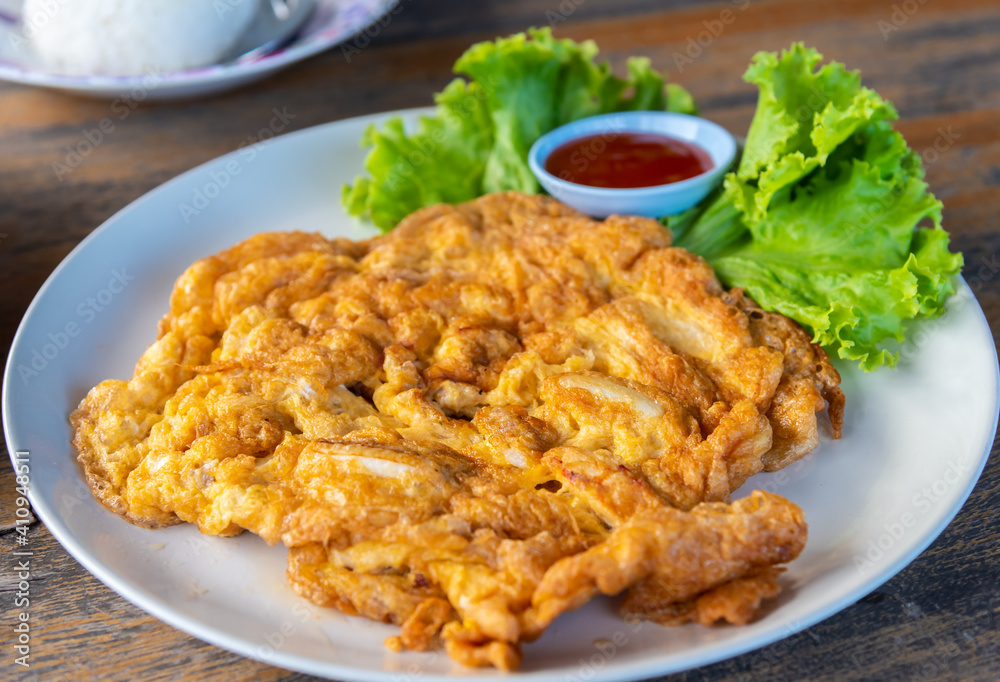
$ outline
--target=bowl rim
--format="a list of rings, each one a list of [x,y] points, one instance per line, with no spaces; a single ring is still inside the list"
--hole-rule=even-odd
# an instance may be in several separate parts
[[[396,13],[400,0],[370,0],[371,11],[367,23],[355,16],[343,26],[327,25],[308,35],[297,35],[285,46],[264,54],[173,71],[123,75],[89,74],[68,74],[29,67],[18,62],[0,61],[0,80],[31,86],[74,90],[80,92],[104,89],[150,89],[149,80],[155,77],[158,87],[167,84],[171,86],[202,86],[232,79],[265,76],[349,41],[383,19],[389,13]],[[4,12],[0,14],[0,21],[10,26],[17,26],[21,15]]]
[[[674,112],[650,110],[641,110],[601,114],[578,119],[555,128],[538,138],[529,149],[528,164],[534,175],[543,186],[551,185],[562,191],[591,194],[596,197],[609,198],[627,195],[643,198],[664,193],[679,192],[706,182],[715,183],[717,178],[729,170],[737,151],[737,144],[734,136],[722,126],[704,117]],[[725,146],[721,159],[711,168],[693,177],[671,183],[632,188],[617,188],[597,187],[569,181],[554,175],[545,169],[544,162],[555,148],[572,140],[589,134],[589,129],[601,122],[614,119],[623,120],[625,124],[621,132],[654,132],[695,144],[693,140],[671,134],[669,130],[647,130],[636,123],[654,118],[666,121],[678,121],[692,122],[719,135]],[[571,130],[575,133],[562,140],[546,153],[545,158],[540,158],[542,148],[549,144],[553,138],[565,135]],[[698,146],[711,155],[711,150]]]

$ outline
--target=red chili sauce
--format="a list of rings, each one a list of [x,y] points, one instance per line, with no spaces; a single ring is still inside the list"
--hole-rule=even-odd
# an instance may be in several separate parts
[[[663,135],[651,133],[624,132],[595,134],[574,139],[555,148],[544,162],[545,169],[550,173],[569,182],[596,187],[611,188],[632,188],[657,186],[676,182],[700,175],[713,167],[712,160],[705,150],[691,143]]]

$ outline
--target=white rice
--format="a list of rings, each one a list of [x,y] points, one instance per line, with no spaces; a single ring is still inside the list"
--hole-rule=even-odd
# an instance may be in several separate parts
[[[38,55],[52,72],[81,75],[134,75],[175,72],[215,63],[231,48],[249,25],[260,6],[260,0],[25,0],[22,14],[24,32]]]

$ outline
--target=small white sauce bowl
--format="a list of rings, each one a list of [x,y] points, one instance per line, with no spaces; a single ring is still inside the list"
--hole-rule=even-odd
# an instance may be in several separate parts
[[[637,111],[599,115],[578,120],[555,129],[539,138],[531,147],[528,157],[529,166],[541,184],[554,198],[590,216],[603,217],[614,214],[659,217],[680,213],[701,201],[720,181],[731,165],[737,149],[736,142],[731,134],[719,125],[699,117],[676,113],[651,111]],[[664,135],[697,145],[709,155],[714,165],[711,169],[697,176],[669,184],[636,188],[608,188],[588,186],[568,181],[549,173],[545,168],[546,159],[558,147],[577,138],[600,134],[609,140],[622,133],[650,133]]]

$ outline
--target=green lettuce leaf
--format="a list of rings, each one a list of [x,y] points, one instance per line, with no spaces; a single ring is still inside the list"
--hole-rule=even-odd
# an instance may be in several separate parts
[[[754,220],[762,218],[774,193],[795,182],[824,163],[830,154],[860,127],[877,121],[897,118],[895,109],[873,91],[860,85],[860,73],[847,71],[842,64],[833,62],[815,70],[822,57],[817,51],[795,44],[779,58],[775,53],[757,53],[743,78],[759,87],[758,106],[747,136],[746,147],[736,174],[744,199],[752,198],[753,202],[743,207]]]
[[[945,299],[954,292],[953,278],[962,268],[962,256],[948,251],[948,235],[941,227],[941,203],[927,191],[921,161],[889,123],[897,115],[891,104],[860,84],[859,75],[834,62],[816,70],[822,56],[797,44],[780,56],[766,52],[756,56],[745,78],[760,87],[760,99],[740,163],[713,197],[691,211],[664,220],[675,236],[675,244],[699,253],[711,263],[725,284],[745,289],[763,308],[784,313],[812,331],[815,341],[840,358],[852,360],[869,371],[898,362],[891,343],[902,341],[909,321],[942,313]]]
[[[415,132],[408,134],[400,118],[392,118],[380,128],[371,125],[362,136],[361,146],[372,147],[364,164],[370,175],[358,177],[354,185],[343,187],[342,200],[349,215],[368,215],[376,225],[388,229],[417,208],[442,202],[456,203],[482,192],[486,157],[493,145],[493,130],[485,96],[478,84],[455,80],[436,96],[437,114],[432,117],[422,117]]]
[[[455,71],[471,80],[456,79],[436,96],[436,114],[422,118],[415,131],[407,131],[399,118],[391,119],[380,128],[370,127],[361,143],[371,149],[365,163],[367,174],[343,189],[343,204],[351,215],[368,216],[379,227],[388,231],[413,210],[439,202],[454,203],[473,199],[485,193],[512,190],[535,194],[540,188],[527,163],[528,150],[538,137],[558,126],[588,116],[619,111],[656,109],[695,113],[694,102],[684,89],[676,85],[665,86],[663,77],[652,69],[647,58],[634,58],[628,61],[628,74],[625,80],[612,75],[609,64],[594,62],[598,50],[592,41],[557,40],[547,28],[473,45],[456,62]]]

